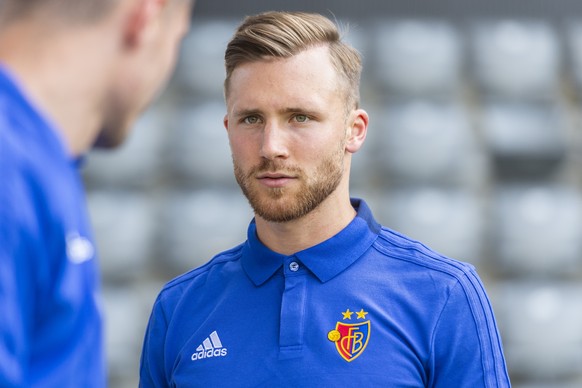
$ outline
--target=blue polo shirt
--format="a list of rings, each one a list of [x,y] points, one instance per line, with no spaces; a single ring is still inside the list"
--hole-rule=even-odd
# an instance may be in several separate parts
[[[344,386],[397,387],[510,387],[501,344],[491,307],[481,282],[472,266],[443,257],[421,244],[380,226],[362,200],[352,200],[357,215],[349,225],[338,234],[318,245],[288,256],[271,251],[257,239],[255,222],[251,222],[246,242],[213,258],[209,263],[166,284],[156,300],[146,333],[140,371],[141,387],[281,387],[337,387]]]
[[[105,378],[99,294],[99,275],[92,234],[89,225],[82,182],[76,161],[72,159],[54,127],[27,98],[15,80],[0,65],[0,387],[105,387]]]

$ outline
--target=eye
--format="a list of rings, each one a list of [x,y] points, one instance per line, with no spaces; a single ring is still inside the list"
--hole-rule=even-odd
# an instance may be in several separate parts
[[[307,115],[299,114],[297,115],[295,115],[294,118],[295,121],[301,123],[305,123],[305,122],[309,121],[309,117]]]
[[[258,116],[248,116],[244,118],[243,119],[243,123],[251,125],[256,124],[260,121],[259,120]]]

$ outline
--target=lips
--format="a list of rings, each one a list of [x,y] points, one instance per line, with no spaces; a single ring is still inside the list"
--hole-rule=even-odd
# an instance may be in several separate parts
[[[292,176],[286,174],[273,172],[266,172],[264,173],[258,174],[257,178],[260,179],[275,179],[288,178],[292,178]]]
[[[264,185],[271,188],[283,187],[296,178],[292,176],[283,173],[269,172],[261,173],[256,176],[259,181]]]

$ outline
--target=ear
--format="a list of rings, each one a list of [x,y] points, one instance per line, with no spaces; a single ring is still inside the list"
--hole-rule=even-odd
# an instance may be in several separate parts
[[[168,0],[134,0],[128,12],[124,33],[124,40],[125,44],[132,48],[139,46],[146,37],[149,29],[153,23],[159,16],[162,12]]]
[[[226,130],[228,131],[228,114],[226,114],[223,119],[223,124]]]
[[[362,146],[365,140],[367,134],[367,130],[369,119],[367,112],[362,109],[356,109],[351,113],[350,122],[349,120],[350,125],[348,129],[346,147],[346,151],[353,153],[357,152]]]

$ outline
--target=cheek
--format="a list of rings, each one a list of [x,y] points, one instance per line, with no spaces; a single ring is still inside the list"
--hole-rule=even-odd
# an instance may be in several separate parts
[[[233,135],[230,131],[228,134],[229,143],[232,156],[235,162],[240,165],[245,163],[253,159],[253,146],[251,142],[241,136]]]
[[[315,162],[319,161],[326,155],[332,152],[332,149],[335,153],[338,147],[338,141],[335,139],[326,138],[322,137],[323,138],[315,138],[310,141],[305,141],[293,149],[297,155],[301,155],[307,160]]]
[[[227,132],[230,145],[233,152],[242,153],[250,153],[254,152],[259,149],[260,139],[256,136],[249,132],[239,130],[235,129],[229,129]]]
[[[167,44],[165,49],[167,50],[167,60],[169,64],[169,67],[173,69],[177,61],[178,57],[180,53],[180,45],[182,41],[183,36],[182,32],[178,31],[179,32],[175,32]]]
[[[178,31],[172,30],[161,35],[153,50],[150,53],[150,60],[143,63],[149,63],[150,70],[150,78],[152,81],[154,88],[159,89],[163,87],[168,81],[175,67],[180,51],[179,51],[181,36]]]
[[[174,68],[177,61],[177,52],[174,48],[170,46],[161,50],[157,52],[155,57],[151,60],[158,62],[157,68],[153,71],[152,78],[156,80],[153,82],[155,83],[154,88],[162,88],[168,81],[172,73]],[[149,63],[155,63],[154,61]],[[152,70],[154,67],[152,65]]]

